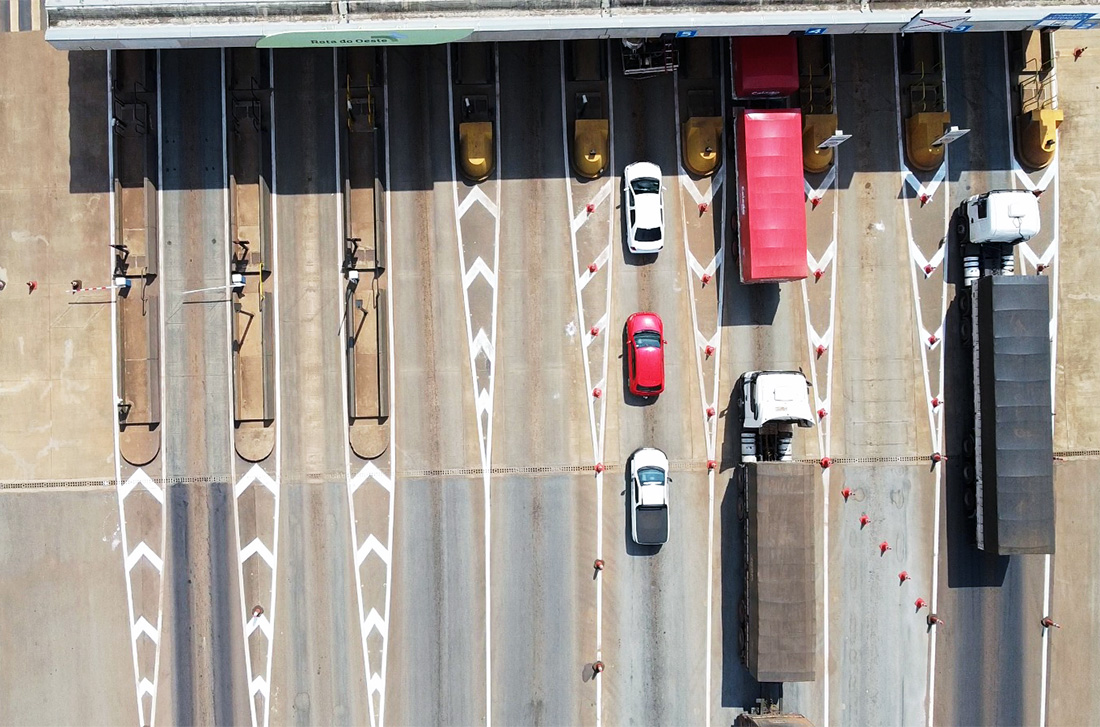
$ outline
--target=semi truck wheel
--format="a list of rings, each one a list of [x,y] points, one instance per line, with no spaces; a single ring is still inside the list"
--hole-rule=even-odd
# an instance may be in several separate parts
[[[964,437],[962,444],[962,451],[968,458],[974,456],[975,446],[975,439],[972,434]]]
[[[739,600],[738,607],[738,612],[740,621],[743,625],[748,623],[747,598],[743,593]]]
[[[968,290],[967,292],[964,288],[964,292],[956,297],[958,305],[959,313],[963,316],[970,317],[972,300]]]
[[[963,316],[960,320],[959,330],[961,343],[966,346],[970,345],[972,341],[972,322],[970,316]]]
[[[737,517],[739,522],[744,522],[746,517],[746,508],[745,498],[739,496],[737,499]]]
[[[964,492],[963,501],[966,512],[968,518],[976,518],[977,511],[976,496],[976,492],[972,487],[968,487]]]

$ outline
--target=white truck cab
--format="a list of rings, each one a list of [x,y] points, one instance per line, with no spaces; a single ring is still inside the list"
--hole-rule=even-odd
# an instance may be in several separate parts
[[[965,242],[979,244],[992,242],[1015,243],[1029,240],[1040,231],[1040,217],[1038,201],[1033,193],[1023,190],[996,190],[970,197],[962,204],[965,221],[960,237]]]
[[[737,407],[742,420],[741,455],[742,462],[771,461],[789,461],[793,459],[793,426],[808,428],[814,426],[814,415],[809,401],[808,382],[801,371],[754,371],[743,373],[736,386]]]
[[[1023,190],[994,190],[986,193],[969,197],[960,206],[956,232],[963,249],[964,284],[968,286],[982,274],[983,268],[992,267],[996,274],[1013,275],[1015,265],[1015,254],[1013,248],[1017,243],[1027,241],[1039,233],[1041,226],[1038,200],[1031,192]],[[983,258],[993,257],[992,265],[983,264]]]

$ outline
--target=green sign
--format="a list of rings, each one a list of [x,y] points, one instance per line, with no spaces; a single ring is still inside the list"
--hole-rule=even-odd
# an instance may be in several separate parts
[[[469,29],[411,29],[395,31],[341,30],[323,31],[293,31],[277,33],[263,37],[257,43],[258,48],[291,48],[369,46],[416,45],[435,45],[458,41],[468,37],[473,31]]]

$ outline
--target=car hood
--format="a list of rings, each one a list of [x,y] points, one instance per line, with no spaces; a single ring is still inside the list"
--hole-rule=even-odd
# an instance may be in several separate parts
[[[651,466],[659,468],[666,472],[666,477],[668,470],[668,459],[666,455],[658,449],[652,448],[643,448],[636,451],[632,457],[632,467],[635,472],[643,467]]]
[[[652,177],[661,180],[661,170],[659,166],[651,162],[636,162],[627,166],[624,170],[624,179],[628,184],[631,180],[643,177]]]

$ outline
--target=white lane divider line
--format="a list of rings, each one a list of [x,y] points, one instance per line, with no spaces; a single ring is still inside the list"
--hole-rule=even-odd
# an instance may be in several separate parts
[[[1051,345],[1051,379],[1052,431],[1055,427],[1057,356],[1058,287],[1059,275],[1060,186],[1058,143],[1060,136],[1056,128],[1056,143],[1054,156],[1049,166],[1043,172],[1030,174],[1019,165],[1015,152],[1015,122],[1013,114],[1010,82],[1006,74],[1006,115],[1008,119],[1010,157],[1015,188],[1017,181],[1025,190],[1040,194],[1051,189],[1054,195],[1051,240],[1041,254],[1035,253],[1034,239],[1017,244],[1021,261],[1021,271],[1026,274],[1028,264],[1036,275],[1042,269],[1051,268],[1051,317],[1049,325],[1049,334]],[[1050,640],[1050,629],[1043,629],[1041,636],[1042,641],[1039,715],[1038,726],[1043,727],[1047,725]],[[1043,615],[1050,614],[1052,591],[1052,555],[1044,555],[1044,578]],[[1051,68],[1052,107],[1058,108],[1057,77],[1056,68]],[[1006,67],[1011,67],[1006,37],[1004,50]],[[1033,178],[1033,174],[1040,176],[1037,182]]]
[[[717,251],[705,268],[695,257],[689,244],[687,223],[689,211],[684,204],[684,197],[680,193],[682,247],[684,251],[694,338],[696,367],[700,393],[700,415],[704,430],[708,464],[717,460],[718,403],[719,399],[721,343],[721,320],[724,303],[724,276],[720,275],[721,262],[724,258],[726,225],[721,224],[717,244]],[[712,676],[713,600],[715,493],[716,467],[708,466],[707,577],[704,691],[703,711],[708,725],[711,721]],[[681,145],[676,138],[677,168],[680,190],[686,190],[701,215],[711,204],[717,191],[723,190],[720,214],[728,214],[723,184],[728,166],[725,159],[707,180],[707,188],[701,192],[684,165]],[[701,285],[713,284],[717,286],[717,305],[714,318],[714,327],[709,336],[700,329],[696,281]],[[674,117],[679,130],[680,114],[678,74],[673,74]],[[719,75],[720,116],[725,117],[725,98],[724,79]],[[709,378],[704,372],[704,364],[712,366]]]
[[[254,464],[234,486],[234,504],[238,553],[237,564],[240,587],[241,611],[246,673],[250,696],[249,704],[254,727],[268,724],[270,713],[269,689],[272,663],[277,563],[277,534],[280,500],[278,482],[258,464]],[[240,498],[252,487],[266,490],[274,505],[270,536],[273,542],[270,546],[264,542],[262,534],[258,534],[246,545],[242,547],[240,530],[241,514]],[[245,587],[245,565],[251,561],[262,563],[269,572],[269,587],[266,594]],[[258,629],[265,637],[263,668],[261,674],[254,673],[252,655],[252,636]],[[257,706],[256,696],[263,696],[262,707]],[[262,607],[256,600],[265,600]]]
[[[601,187],[597,193],[578,213],[574,214],[572,201],[570,198],[570,205],[571,231],[574,236],[579,229],[584,225],[610,196],[612,191],[612,180],[608,179]],[[591,205],[592,210],[590,213],[587,205]],[[566,177],[566,182],[570,183],[570,178]]]
[[[678,176],[682,188],[687,191],[692,198],[696,206],[704,204],[709,206],[712,202],[715,195],[722,186],[724,181],[724,162],[722,167],[716,170],[712,176],[707,178],[707,188],[700,191],[696,183],[688,174],[681,161],[679,165],[681,172]],[[678,161],[682,153],[678,144]]]
[[[376,727],[382,724],[385,682],[384,669],[384,655],[379,669],[372,669],[368,654],[368,640],[374,632],[381,638],[383,655],[388,651],[388,616],[389,576],[392,566],[392,556],[389,535],[385,544],[371,532],[361,541],[357,525],[353,520],[352,527],[353,540],[356,544],[355,561],[357,578],[368,559],[378,559],[384,566],[387,574],[385,616],[381,615],[375,607],[367,607],[360,594],[359,611],[362,646],[366,661],[369,701],[372,723]],[[394,488],[392,478],[368,461],[349,482],[349,498],[366,483],[373,483],[381,487],[386,493],[388,502],[392,505]]]
[[[499,123],[494,122],[494,138],[496,162],[491,179],[475,185],[460,202],[458,198],[459,176],[454,135],[449,135],[451,162],[451,185],[459,263],[463,278],[463,296],[470,368],[476,407],[476,420],[481,458],[484,508],[484,601],[485,609],[484,632],[486,727],[491,727],[492,720],[491,571],[491,488],[490,477],[492,457],[493,407],[495,388],[495,351],[499,298],[497,284],[497,274],[499,270],[501,218],[501,137]],[[471,266],[467,266],[462,219],[476,201],[493,217],[492,262],[488,264],[479,255]],[[475,323],[471,307],[470,287],[479,276],[488,284],[491,297],[491,312],[488,321],[481,320]],[[501,102],[499,73],[494,79],[496,119],[501,118]],[[454,127],[454,84],[448,84],[448,111],[450,123]],[[447,58],[448,79],[453,77],[451,52],[448,45]],[[477,359],[483,359],[487,372],[482,383]],[[493,48],[495,67],[499,69],[499,50],[495,44]],[[491,186],[494,196],[492,200],[482,189]],[[474,332],[475,324],[478,331],[476,338]]]
[[[834,148],[834,162],[819,185],[815,187],[810,183],[809,179],[804,178],[804,186],[806,197],[811,200],[815,199],[819,201],[823,199],[828,190],[832,188],[837,178],[836,163],[835,164],[836,153]]]
[[[499,201],[493,201],[483,192],[480,186],[474,186],[461,202],[456,206],[456,218],[460,220],[467,213],[474,203],[480,204],[494,217],[499,217]]]
[[[916,201],[905,197],[905,185],[910,186],[921,206],[931,200],[940,184],[949,185],[946,181],[949,167],[949,148],[945,146],[943,159],[927,188],[920,184],[908,167],[902,130],[898,50],[894,42],[893,56],[898,153],[903,183],[899,198],[903,204],[912,295],[917,330],[921,340],[917,343],[920,356],[930,437],[933,450],[941,453],[943,449],[943,408],[932,403],[941,399],[944,380],[945,345],[943,335],[947,312],[948,283],[946,273],[948,257],[949,224],[951,215],[949,200],[943,202],[942,243],[932,257],[926,257],[916,244],[910,210]],[[935,484],[933,500],[933,542],[930,613],[935,613],[938,607],[939,540],[942,468],[941,462],[933,462],[932,469]],[[931,333],[925,323],[921,302],[921,284],[936,275],[940,277],[940,310],[935,329]],[[934,714],[936,642],[938,628],[929,629],[927,699],[926,725],[932,727]],[[940,54],[945,109],[947,107],[947,68],[941,41]],[[929,360],[930,352],[938,348],[938,380],[933,383]]]
[[[563,162],[567,212],[570,221],[570,237],[578,322],[582,331],[581,350],[585,381],[584,397],[587,403],[594,463],[601,463],[604,456],[607,397],[594,397],[592,391],[606,387],[610,338],[606,333],[612,300],[614,205],[604,208],[603,202],[609,199],[615,184],[614,144],[609,144],[609,177],[588,201],[574,201],[574,181],[570,172],[570,143],[568,132],[564,43],[559,43],[559,51]],[[601,337],[602,351],[596,350],[602,356],[599,374],[594,374],[590,346],[596,338],[592,336],[582,293],[597,276],[604,287],[603,311],[593,326],[606,334]],[[581,262],[577,234],[593,217],[606,227],[606,243],[593,261]],[[603,474],[597,470],[594,480],[596,491],[596,559],[602,559],[603,527]],[[595,660],[602,660],[602,576],[596,579],[596,621]],[[602,726],[602,674],[595,673],[595,726]],[[612,83],[607,81],[608,128],[614,129],[613,115]],[[586,191],[591,183],[586,183],[580,187]]]
[[[141,724],[153,724],[155,720],[156,702],[156,692],[159,681],[160,637],[163,624],[163,610],[160,603],[163,587],[164,565],[163,557],[166,513],[164,490],[151,479],[142,469],[138,467],[125,482],[118,485],[116,489],[122,526],[120,530],[124,557],[125,577],[127,588],[131,641],[131,651],[134,665],[135,687]],[[126,525],[126,499],[139,487],[152,496],[158,505],[162,539],[159,553],[143,541],[139,541],[131,550]],[[157,613],[155,626],[141,612],[145,609],[137,603],[133,587],[135,569],[140,568],[144,569],[151,568],[156,574],[156,587],[158,594]],[[139,647],[142,639],[146,639],[153,644],[154,658],[151,673],[143,672],[142,662],[139,658]],[[144,510],[142,502],[134,506]]]
[[[804,310],[804,318],[808,342],[811,379],[816,407],[828,414],[831,410],[834,354],[833,344],[838,281],[840,269],[837,264],[839,211],[838,174],[841,163],[840,148],[834,150],[833,164],[819,184],[814,185],[804,177],[805,192],[812,209],[816,209],[830,190],[832,191],[831,234],[824,252],[818,260],[807,247],[808,274],[814,277],[815,283],[808,283],[807,278],[800,281]],[[823,586],[822,623],[823,678],[822,683],[822,724],[829,724],[830,700],[830,614],[829,537],[830,521],[829,516],[831,477],[830,469],[822,469],[823,496],[821,554]],[[810,304],[811,291],[816,290],[816,282],[830,270],[827,293],[828,314],[824,332],[819,334],[814,324]],[[831,426],[833,417],[827,416],[818,420],[817,433],[820,457],[831,457]],[[830,43],[830,73],[832,85],[836,85],[835,71],[836,67],[835,50]],[[818,374],[824,358],[824,383]]]

